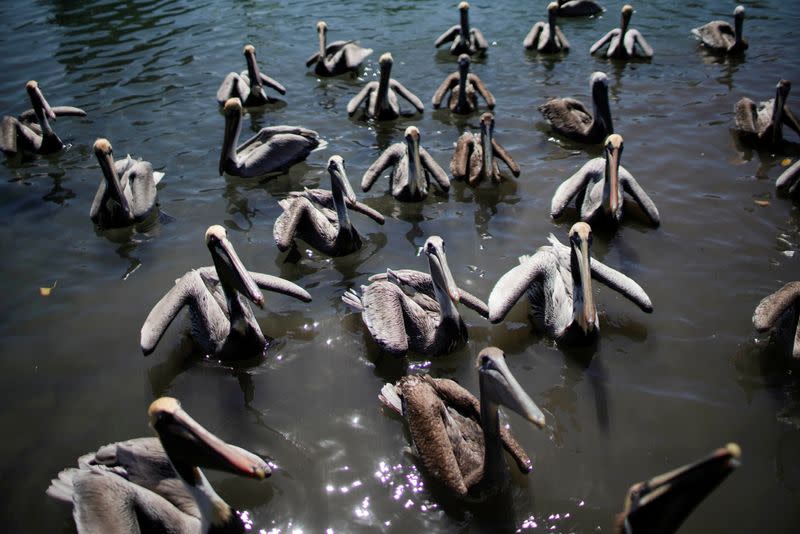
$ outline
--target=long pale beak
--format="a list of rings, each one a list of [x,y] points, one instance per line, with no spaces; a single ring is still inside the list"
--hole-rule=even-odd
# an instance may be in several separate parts
[[[449,267],[444,250],[436,245],[433,251],[426,251],[428,258],[430,269],[434,284],[437,285],[445,290],[453,302],[460,302],[460,292],[455,282]]]
[[[492,148],[493,126],[491,122],[482,120],[481,123],[481,140],[483,164],[483,168],[485,176],[491,176],[493,172],[492,156],[493,154]]]
[[[225,120],[224,134],[219,166],[219,174],[221,177],[224,173],[226,160],[235,154],[236,148],[235,146],[237,134],[241,120],[241,111],[229,110],[224,110]]]
[[[36,86],[33,90],[36,99],[44,114],[48,119],[55,120],[56,116],[54,112],[38,86]],[[36,105],[34,102],[34,108]]]
[[[227,238],[222,238],[210,242],[208,245],[210,251],[221,283],[225,283],[246,297],[259,307],[263,306],[264,298],[258,286],[244,266]]]
[[[609,200],[610,215],[616,215],[619,208],[619,169],[621,152],[619,147],[614,146],[606,147],[606,171],[610,196]]]
[[[248,74],[250,78],[250,84],[251,88],[256,87],[262,87],[262,83],[259,69],[257,64],[255,52],[250,49],[246,53],[246,60],[248,68]]]
[[[781,135],[781,130],[783,121],[784,107],[786,100],[786,94],[781,86],[779,85],[774,103],[774,112],[773,121],[772,140],[773,144],[777,144],[779,142]]]
[[[262,458],[241,448],[228,444],[207,430],[187,414],[182,408],[178,407],[175,411],[158,413],[153,422],[153,426],[170,458],[181,476],[189,482],[194,480],[193,474],[189,472],[192,466],[213,469],[258,479],[263,479],[271,475],[271,468]]]
[[[497,402],[517,413],[540,428],[545,427],[545,416],[541,410],[520,385],[511,372],[506,363],[504,358],[493,358],[491,369],[480,371],[493,378],[492,391]]]
[[[741,449],[737,444],[731,443],[715,451],[708,457],[695,463],[684,466],[632,486],[627,494],[625,509],[623,513],[624,527],[621,531],[634,533],[638,532],[659,533],[675,532],[695,507],[735,469],[740,465]]]
[[[112,195],[115,201],[120,205],[122,209],[127,215],[131,215],[131,209],[128,201],[124,194],[122,185],[119,177],[116,171],[114,160],[111,152],[95,152],[97,158],[108,187],[112,191]]]
[[[577,261],[577,265],[579,277],[580,287],[582,295],[574,295],[574,298],[582,298],[582,309],[576,310],[578,314],[577,320],[584,332],[588,333],[596,315],[596,311],[593,301],[593,296],[591,278],[591,273],[589,243],[587,239],[581,238],[578,247],[573,242],[572,247],[573,254]]]
[[[330,163],[328,168],[333,185],[334,181],[342,191],[346,199],[354,203],[357,201],[355,194],[349,181],[344,168],[340,162],[336,161]]]
[[[324,29],[318,27],[318,36],[320,55],[320,61],[325,61],[326,43],[326,38]]]

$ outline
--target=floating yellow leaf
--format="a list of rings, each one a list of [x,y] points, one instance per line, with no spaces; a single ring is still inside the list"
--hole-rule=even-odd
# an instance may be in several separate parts
[[[791,159],[789,158],[784,158],[781,162],[781,166],[785,167],[791,164]]]
[[[45,297],[50,295],[52,291],[56,286],[57,285],[57,281],[55,281],[53,285],[50,287],[39,287],[40,295]]]
[[[769,206],[769,201],[765,200],[754,200],[754,203],[760,206]]]

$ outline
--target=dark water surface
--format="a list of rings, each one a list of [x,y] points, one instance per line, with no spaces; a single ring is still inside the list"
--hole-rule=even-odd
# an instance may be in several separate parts
[[[800,525],[800,382],[794,367],[752,329],[751,312],[762,297],[798,275],[800,212],[789,200],[775,197],[774,184],[784,158],[800,155],[797,145],[782,155],[741,150],[730,133],[733,105],[742,96],[770,99],[781,76],[800,84],[797,2],[746,1],[745,34],[752,44],[744,60],[718,60],[698,50],[689,28],[716,18],[730,19],[734,2],[642,2],[632,21],[657,51],[652,62],[616,63],[589,57],[589,45],[618,23],[620,2],[607,2],[605,17],[560,22],[573,50],[559,60],[525,54],[520,43],[533,22],[544,19],[545,2],[474,2],[471,18],[493,45],[474,68],[498,99],[496,135],[522,166],[522,176],[495,189],[454,184],[448,196],[430,196],[423,204],[400,204],[384,194],[386,181],[361,197],[388,216],[382,228],[354,214],[367,245],[357,254],[332,260],[305,250],[299,263],[284,263],[271,238],[279,200],[292,190],[329,184],[324,164],[332,154],[342,154],[354,185],[383,148],[400,139],[407,125],[419,125],[424,145],[441,165],[447,165],[458,134],[478,126],[479,113],[463,118],[430,109],[430,97],[441,80],[455,68],[454,58],[433,48],[433,39],[458,19],[454,2],[265,2],[222,0],[51,2],[0,2],[0,113],[15,115],[29,107],[23,85],[36,78],[51,104],[86,108],[87,119],[60,119],[54,126],[70,149],[52,156],[0,162],[1,318],[0,374],[3,531],[72,531],[70,510],[44,496],[49,479],[83,453],[111,441],[150,434],[145,409],[157,395],[175,395],[195,418],[226,439],[274,458],[280,469],[263,483],[210,473],[216,488],[232,505],[248,511],[256,531],[484,531],[498,526],[556,532],[607,532],[630,484],[703,455],[731,440],[742,444],[744,464],[688,520],[682,532],[797,532]],[[415,252],[429,234],[444,236],[455,278],[484,299],[497,279],[552,232],[563,241],[575,214],[553,223],[547,213],[556,186],[598,151],[552,139],[535,106],[556,95],[588,99],[588,78],[595,69],[608,72],[615,129],[625,137],[623,161],[660,208],[664,224],[656,230],[629,220],[615,232],[597,232],[594,256],[634,277],[651,296],[656,311],[648,316],[608,288],[596,289],[602,336],[595,350],[563,350],[532,333],[522,304],[495,327],[470,311],[463,312],[472,337],[465,349],[433,361],[418,356],[396,361],[380,354],[360,321],[340,301],[341,293],[389,267],[427,269]],[[498,510],[460,505],[431,490],[403,449],[408,440],[400,421],[381,412],[376,396],[381,386],[411,369],[454,379],[477,392],[474,358],[489,343],[505,349],[511,370],[550,419],[542,432],[512,414],[508,417],[536,466],[528,477],[515,476],[511,500]],[[144,359],[138,345],[140,327],[151,306],[187,269],[211,263],[202,235],[210,224],[222,224],[249,269],[283,276],[308,289],[315,301],[307,305],[268,293],[266,311],[255,311],[264,332],[276,338],[264,360],[229,367],[193,358],[183,334],[187,319],[175,321],[153,355]],[[254,43],[262,69],[288,87],[285,103],[246,116],[244,132],[275,124],[295,124],[318,130],[329,145],[275,180],[257,181],[217,176],[223,120],[213,97],[224,74],[245,69],[241,49]],[[96,231],[87,214],[101,174],[90,146],[99,135],[110,138],[117,154],[141,156],[166,173],[159,195],[162,209],[175,220],[141,233]],[[346,117],[345,104],[366,81],[376,78],[377,60],[384,50],[395,56],[394,76],[427,102],[424,115],[376,125]],[[326,19],[332,40],[357,38],[375,50],[361,76],[319,80],[303,64],[316,47],[315,22]],[[50,297],[41,297],[37,288],[58,282]]]

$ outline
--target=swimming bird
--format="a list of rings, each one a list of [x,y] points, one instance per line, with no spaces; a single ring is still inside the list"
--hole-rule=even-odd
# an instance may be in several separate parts
[[[506,425],[500,425],[498,409],[501,405],[516,412],[539,428],[543,428],[545,424],[544,414],[519,384],[507,366],[503,351],[495,347],[487,347],[480,352],[476,361],[479,378],[479,400],[459,384],[449,379],[439,379],[426,375],[406,375],[395,384],[384,384],[379,397],[382,404],[405,419],[409,429],[415,453],[429,475],[458,496],[479,499],[502,490],[509,480],[509,471],[504,458],[503,449],[509,452],[522,473],[526,474],[532,470],[531,460]]]
[[[736,443],[731,443],[714,451],[707,457],[697,462],[683,466],[645,481],[632,485],[627,494],[623,512],[617,516],[613,530],[614,534],[672,534],[676,531],[698,504],[709,494],[734,470],[740,465],[741,449]]]
[[[348,102],[347,107],[348,115],[353,115],[362,103],[366,102],[365,113],[367,117],[379,120],[388,120],[397,118],[400,114],[400,108],[397,96],[398,93],[416,108],[417,112],[421,113],[425,110],[421,100],[400,83],[391,77],[391,71],[393,63],[392,55],[387,52],[379,58],[380,74],[379,82],[373,81],[365,85],[359,93]]]
[[[590,54],[594,54],[601,51],[602,57],[621,59],[626,59],[634,57],[651,58],[654,52],[652,48],[647,42],[638,30],[628,28],[630,20],[634,11],[632,6],[625,4],[622,9],[621,20],[621,27],[610,31],[592,45],[590,49]],[[607,48],[603,53],[601,50],[607,44]]]
[[[328,170],[331,180],[331,190],[316,189],[290,193],[289,197],[279,202],[283,212],[274,223],[273,234],[276,244],[281,251],[288,250],[298,237],[319,251],[331,256],[345,255],[361,248],[362,244],[361,238],[349,219],[348,206],[370,217],[380,224],[384,223],[384,217],[371,208],[357,201],[346,174],[344,160],[340,155],[334,155],[329,159]]]
[[[8,156],[13,156],[20,152],[27,153],[48,154],[60,151],[65,145],[52,128],[49,121],[62,116],[86,116],[86,112],[79,108],[68,106],[51,107],[45,98],[38,84],[34,79],[26,83],[26,90],[33,109],[25,111],[17,118],[9,116],[3,117],[0,127],[0,149]]]
[[[248,44],[243,50],[247,65],[247,70],[240,73],[231,72],[225,78],[219,88],[216,96],[218,104],[223,105],[231,98],[239,98],[245,107],[261,106],[277,100],[266,94],[264,87],[270,87],[282,95],[286,93],[285,87],[275,80],[261,72],[256,61],[256,54],[254,45]]]
[[[449,108],[453,113],[468,114],[478,109],[477,93],[481,95],[486,102],[489,109],[493,109],[495,105],[495,99],[478,76],[469,72],[470,60],[469,55],[463,54],[458,58],[458,71],[448,75],[436,91],[432,99],[432,104],[435,109],[439,108],[444,97],[450,91],[448,103]]]
[[[278,292],[308,303],[313,299],[306,291],[293,283],[278,277],[246,270],[227,237],[226,231],[222,226],[214,225],[206,230],[205,241],[215,265],[191,270],[175,281],[175,285],[162,297],[149,313],[141,329],[141,348],[145,355],[152,353],[165,331],[184,306],[188,307],[191,320],[191,335],[204,354],[224,358],[246,358],[263,353],[267,342],[247,300],[262,308],[265,301],[260,289]]]
[[[800,158],[794,164],[789,167],[780,175],[776,181],[776,187],[779,192],[783,192],[795,197],[800,196],[800,188],[798,188],[798,183],[800,183]]]
[[[306,62],[307,68],[315,64],[315,74],[322,76],[334,76],[342,74],[348,71],[354,71],[358,69],[365,58],[374,51],[370,48],[364,48],[356,44],[356,41],[336,41],[327,45],[326,40],[328,25],[323,21],[319,21],[316,26],[319,42],[319,51],[311,56]]]
[[[444,240],[438,236],[430,236],[420,250],[427,256],[430,274],[409,270],[394,271],[390,269],[385,273],[370,277],[371,285],[361,287],[361,294],[351,288],[342,297],[343,302],[359,313],[376,343],[385,351],[395,356],[402,356],[410,351],[430,357],[449,353],[466,343],[468,339],[467,328],[455,305],[459,302],[485,316],[489,313],[487,307],[481,300],[456,286],[445,255]]]
[[[427,197],[431,176],[440,189],[445,192],[449,191],[450,181],[445,172],[427,151],[420,146],[420,133],[417,127],[409,126],[404,132],[405,142],[396,143],[387,148],[367,170],[363,175],[361,185],[363,191],[367,192],[387,168],[394,167],[390,176],[390,189],[393,196],[402,201],[420,201]]]
[[[475,185],[485,178],[499,184],[502,178],[495,156],[507,165],[515,177],[520,175],[520,168],[507,151],[494,138],[494,114],[487,112],[481,115],[480,134],[466,132],[459,137],[450,165],[451,173],[455,179],[467,179],[470,185]]]
[[[603,9],[600,5],[592,0],[558,0],[559,7],[558,12],[558,16],[572,17],[583,16],[587,16],[602,13]]]
[[[748,43],[743,37],[742,33],[745,14],[745,8],[739,4],[734,11],[734,27],[725,21],[712,21],[700,27],[691,30],[694,35],[698,38],[704,47],[713,52],[728,54],[742,54],[748,47]]]
[[[271,475],[271,468],[262,458],[242,448],[226,443],[194,421],[175,398],[163,397],[152,402],[148,410],[150,425],[159,434],[157,438],[145,437],[109,444],[78,459],[78,467],[62,470],[45,491],[49,497],[72,504],[75,524],[79,534],[113,533],[166,532],[178,534],[241,531],[243,527],[236,513],[214,490],[200,468],[212,469],[261,480]]]
[[[95,141],[93,148],[103,174],[103,179],[100,183],[90,210],[90,219],[101,227],[119,227],[133,224],[145,220],[158,211],[156,186],[163,177],[164,173],[154,171],[150,162],[132,159],[129,154],[124,160],[114,162],[112,146],[107,139],[100,138]]]
[[[569,52],[569,43],[560,28],[556,24],[556,19],[559,8],[558,2],[552,2],[547,6],[548,16],[548,22],[537,22],[531,29],[523,41],[523,46],[529,50],[535,50],[541,53]]]
[[[476,28],[470,28],[469,21],[469,4],[466,2],[461,2],[458,7],[460,16],[460,23],[451,27],[437,38],[435,42],[435,47],[439,47],[443,44],[452,41],[450,51],[451,55],[467,54],[471,55],[485,52],[489,46],[488,42],[485,38],[480,30]]]
[[[774,329],[774,335],[781,346],[787,348],[794,358],[800,358],[800,325],[797,321],[800,317],[800,281],[794,281],[786,284],[777,291],[762,299],[757,306],[752,317],[753,324],[757,331],[762,333]]]
[[[660,216],[655,204],[634,178],[620,163],[623,146],[623,137],[617,134],[612,134],[607,138],[604,148],[604,157],[593,158],[559,186],[554,195],[551,204],[551,218],[558,218],[570,202],[575,199],[581,221],[589,222],[597,218],[607,218],[618,224],[621,220],[623,215],[623,191],[627,192],[637,203],[653,226],[660,225]]]
[[[606,74],[599,72],[594,72],[591,77],[592,112],[581,102],[572,98],[560,98],[550,100],[538,108],[555,132],[566,137],[579,142],[596,144],[604,141],[608,135],[613,134],[613,126],[608,97],[608,80]]]
[[[569,343],[593,341],[598,335],[599,325],[592,287],[592,277],[618,292],[633,302],[647,313],[651,313],[653,309],[650,299],[643,289],[630,278],[590,257],[592,234],[590,226],[583,222],[576,222],[569,231],[569,247],[562,244],[551,234],[549,238],[550,245],[541,247],[531,256],[526,255],[519,258],[520,264],[503,275],[495,285],[490,294],[488,304],[490,322],[500,323],[521,296],[527,292],[530,303],[530,316],[535,328],[558,342]]]
[[[305,160],[311,151],[320,146],[321,142],[317,132],[301,127],[282,125],[262,128],[259,132],[243,143],[238,145],[242,119],[242,104],[238,98],[231,98],[224,104],[225,128],[218,173],[248,178],[283,170],[301,161]]]
[[[783,141],[783,135],[782,126],[786,125],[800,135],[800,121],[793,113],[786,102],[791,88],[791,83],[786,80],[780,80],[777,85],[775,98],[758,104],[746,97],[741,98],[735,105],[735,129],[740,138],[747,143],[765,147],[778,147]]]

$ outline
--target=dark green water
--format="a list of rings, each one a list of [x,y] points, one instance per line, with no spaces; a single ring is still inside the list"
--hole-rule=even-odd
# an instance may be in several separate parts
[[[751,45],[744,61],[719,61],[699,51],[689,29],[712,19],[729,19],[734,2],[642,2],[632,20],[657,52],[651,63],[616,64],[588,56],[589,45],[617,23],[621,2],[607,2],[604,18],[561,21],[573,50],[560,61],[525,54],[520,43],[532,24],[543,18],[545,2],[473,2],[471,20],[493,44],[486,58],[473,67],[497,98],[497,136],[522,166],[522,176],[496,189],[453,186],[449,196],[431,196],[423,203],[403,206],[384,194],[385,182],[361,197],[388,217],[382,228],[354,214],[367,245],[353,256],[331,260],[311,251],[295,264],[286,264],[271,240],[279,200],[290,191],[329,183],[324,164],[333,153],[343,155],[354,185],[377,155],[412,123],[420,127],[423,145],[445,167],[458,134],[478,126],[479,113],[462,119],[429,108],[430,97],[442,79],[456,68],[453,57],[433,49],[433,39],[458,19],[454,2],[364,2],[144,1],[122,2],[3,2],[0,6],[0,113],[14,115],[29,107],[23,85],[36,78],[51,104],[86,108],[88,118],[59,120],[54,127],[71,148],[55,156],[0,162],[1,284],[0,416],[3,490],[0,518],[6,532],[71,531],[71,511],[43,495],[50,479],[80,455],[105,443],[150,433],[145,412],[150,400],[166,394],[178,397],[193,416],[225,439],[274,458],[281,469],[263,483],[210,473],[216,488],[232,505],[248,511],[256,529],[287,531],[487,531],[498,526],[556,532],[607,532],[630,484],[699,457],[732,440],[744,449],[743,464],[689,519],[681,532],[797,532],[800,522],[800,386],[797,370],[752,330],[751,312],[762,297],[798,275],[800,214],[790,201],[775,196],[774,183],[785,155],[739,150],[731,134],[733,104],[742,96],[765,101],[781,76],[800,84],[797,30],[800,18],[796,2],[748,1],[745,33]],[[594,256],[634,277],[651,296],[656,312],[647,316],[607,288],[596,289],[602,338],[594,351],[564,351],[532,333],[522,304],[501,325],[493,326],[469,310],[464,313],[472,339],[465,348],[444,358],[392,360],[380,354],[360,323],[339,300],[342,293],[388,267],[426,269],[416,250],[431,233],[446,239],[451,267],[458,282],[485,299],[497,279],[552,232],[563,240],[573,219],[549,220],[549,201],[558,184],[596,153],[552,140],[535,107],[556,95],[588,99],[588,78],[595,69],[609,73],[614,127],[626,138],[623,161],[660,208],[663,224],[655,230],[632,221],[594,238]],[[508,416],[536,468],[528,477],[515,477],[507,509],[493,513],[433,495],[407,454],[403,424],[382,412],[376,398],[381,385],[411,370],[452,378],[477,392],[474,356],[489,343],[503,348],[514,375],[550,418],[544,432]],[[154,354],[145,359],[138,348],[139,329],[151,306],[185,270],[211,262],[202,236],[210,224],[223,224],[244,263],[252,270],[281,275],[308,289],[315,301],[308,305],[268,294],[266,310],[256,312],[263,330],[276,339],[262,362],[233,368],[193,359],[182,333],[187,320],[176,320]],[[213,97],[224,74],[244,69],[241,49],[254,43],[262,69],[288,87],[285,103],[246,116],[244,132],[275,124],[295,124],[318,130],[329,144],[283,176],[264,182],[217,176],[223,121]],[[117,153],[141,156],[166,173],[160,193],[161,208],[176,220],[141,234],[96,232],[87,214],[101,174],[90,146],[99,135],[111,139]],[[345,104],[376,73],[378,57],[386,50],[395,56],[394,76],[427,102],[424,115],[377,125],[347,118]],[[317,79],[303,64],[316,47],[315,22],[326,19],[332,39],[357,39],[375,50],[360,78]],[[37,288],[58,282],[50,297],[41,297]]]

